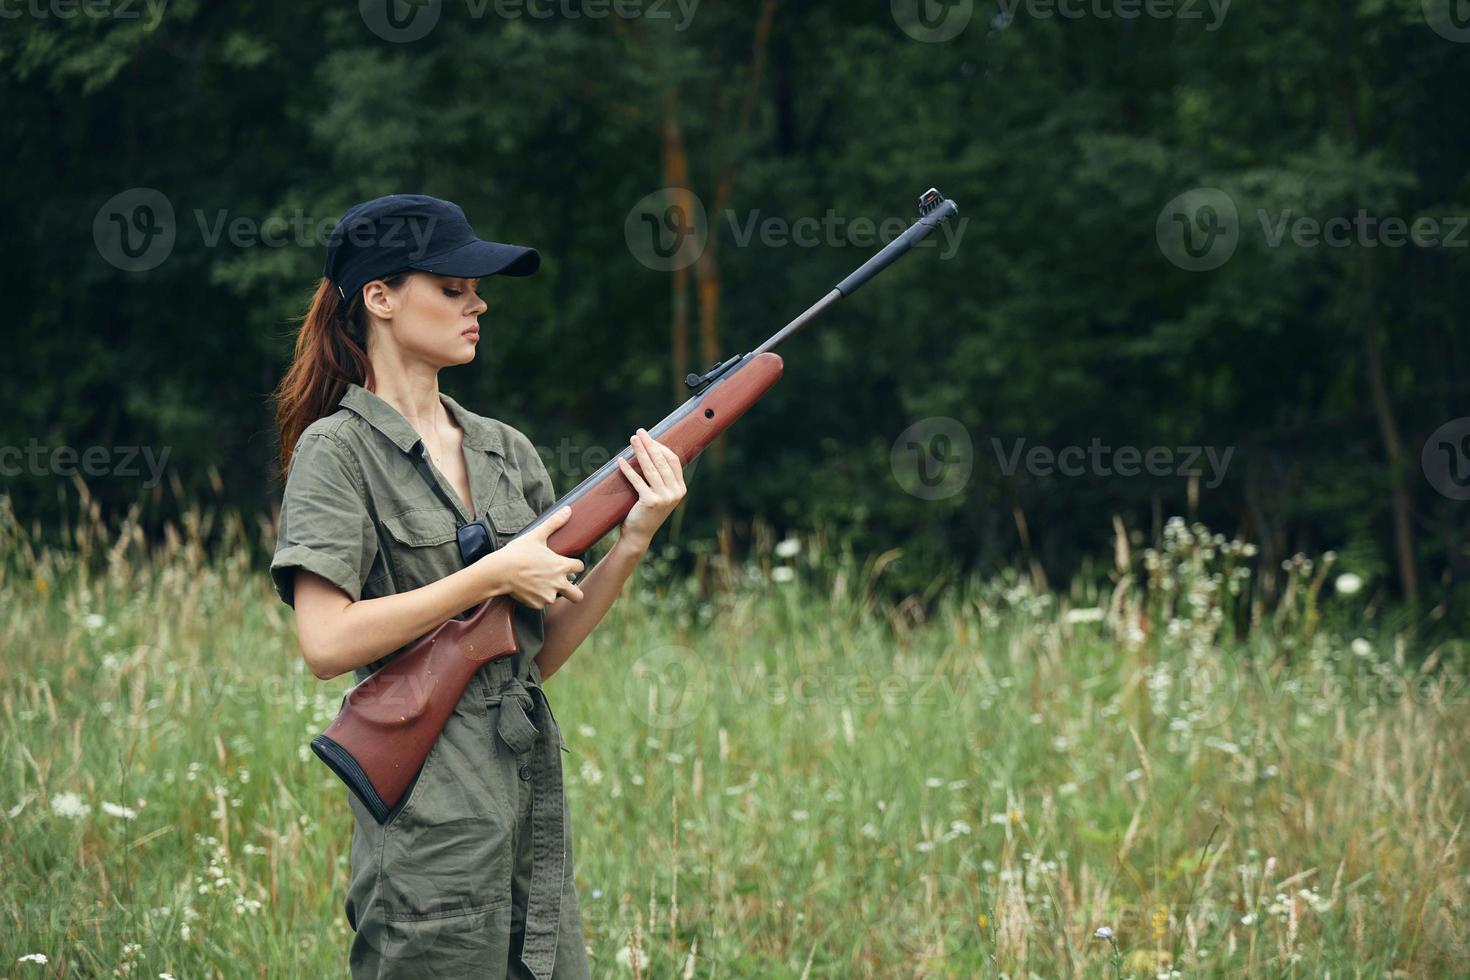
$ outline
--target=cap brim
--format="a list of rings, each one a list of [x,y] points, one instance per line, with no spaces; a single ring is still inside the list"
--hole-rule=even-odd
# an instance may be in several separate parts
[[[469,278],[483,278],[494,275],[527,276],[536,272],[540,264],[540,254],[535,248],[477,240],[436,256],[431,256],[414,263],[411,268],[440,275]]]

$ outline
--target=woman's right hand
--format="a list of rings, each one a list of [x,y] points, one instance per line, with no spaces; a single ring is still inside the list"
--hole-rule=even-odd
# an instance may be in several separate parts
[[[574,602],[581,602],[583,595],[581,589],[569,580],[568,575],[581,572],[585,566],[581,560],[563,556],[550,549],[547,544],[548,537],[571,517],[571,507],[566,505],[538,527],[479,560],[479,564],[493,560],[500,565],[505,578],[506,593],[518,602],[534,609],[543,609],[553,603],[560,594]]]

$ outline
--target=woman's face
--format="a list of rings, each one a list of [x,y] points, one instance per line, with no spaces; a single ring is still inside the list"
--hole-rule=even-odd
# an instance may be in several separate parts
[[[487,310],[487,305],[476,292],[480,279],[450,277],[414,271],[396,290],[376,281],[366,288],[364,298],[368,312],[386,328],[383,334],[403,356],[439,367],[467,363],[473,359],[480,338],[479,315]]]

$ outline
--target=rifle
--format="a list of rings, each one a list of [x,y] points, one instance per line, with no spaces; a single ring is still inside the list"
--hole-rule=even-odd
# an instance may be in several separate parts
[[[414,781],[453,710],[483,663],[518,653],[512,628],[513,598],[497,595],[476,606],[465,618],[449,620],[415,642],[386,665],[347,691],[335,721],[309,744],[318,757],[344,781],[380,825],[388,821]],[[649,431],[651,436],[674,451],[686,467],[780,378],[784,363],[771,349],[843,297],[850,295],[959,211],[933,187],[919,198],[920,219],[754,351],[715,364],[704,374],[689,373],[684,383],[696,393]],[[514,536],[518,539],[565,506],[573,508],[570,518],[548,538],[548,548],[563,556],[578,557],[623,520],[639,497],[617,465],[619,457],[638,467],[635,450],[629,445]]]

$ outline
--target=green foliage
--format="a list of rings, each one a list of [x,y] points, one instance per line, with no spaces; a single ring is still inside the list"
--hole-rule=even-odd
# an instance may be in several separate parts
[[[700,5],[688,25],[612,17],[471,17],[472,6],[444,3],[441,25],[421,41],[393,45],[369,32],[356,4],[266,1],[208,5],[177,0],[158,19],[19,18],[0,41],[7,175],[0,202],[13,219],[1,245],[9,376],[0,393],[0,445],[166,445],[185,494],[206,490],[215,466],[233,505],[265,511],[277,497],[269,394],[289,355],[291,332],[322,268],[322,228],[356,200],[414,190],[458,200],[484,236],[536,244],[546,261],[536,278],[487,284],[487,336],[476,364],[446,373],[444,386],[469,406],[523,428],[539,446],[614,447],[671,409],[670,380],[703,363],[669,363],[670,276],[640,266],[624,242],[623,221],[638,198],[663,185],[659,137],[673,93],[695,191],[710,205],[721,175],[731,174],[730,216],[711,214],[723,285],[720,356],[751,349],[870,254],[845,240],[812,248],[739,243],[734,230],[751,217],[911,219],[913,195],[932,183],[960,202],[963,233],[952,256],[923,249],[785,346],[787,378],[728,438],[723,466],[705,460],[679,538],[709,540],[726,513],[745,537],[756,514],[793,529],[823,525],[871,555],[904,547],[895,582],[919,590],[944,566],[1000,568],[1024,552],[1013,513],[1027,519],[1034,559],[1060,579],[1105,543],[1112,513],[1158,544],[1158,514],[1183,511],[1257,542],[1273,562],[1307,547],[1351,547],[1384,590],[1400,589],[1381,414],[1370,396],[1367,350],[1381,358],[1420,574],[1431,590],[1466,578],[1466,510],[1420,478],[1423,439],[1466,405],[1466,248],[1270,245],[1283,216],[1441,218],[1470,214],[1464,48],[1433,32],[1416,0],[1230,7],[1223,21],[1016,15],[987,22],[982,4],[959,37],[937,45],[908,38],[883,5],[780,4],[743,134],[737,123],[751,78],[756,5]],[[1191,504],[1186,477],[1005,473],[994,445],[1023,437],[1031,445],[1233,446],[1226,478]],[[103,262],[90,233],[103,201],[136,186],[158,188],[174,206],[179,240],[162,266],[130,274]],[[1221,269],[1191,273],[1168,262],[1154,233],[1164,203],[1194,187],[1222,188],[1239,208],[1240,245]],[[958,419],[972,437],[974,472],[957,495],[931,502],[901,492],[889,460],[894,440],[914,422],[937,415]],[[6,482],[22,514],[54,522],[64,508],[54,475],[22,473]],[[314,230],[279,247],[212,234],[237,218],[257,227],[272,215]],[[112,511],[143,494],[137,481],[110,474],[90,489]],[[565,490],[596,465],[581,451],[552,475]]]

